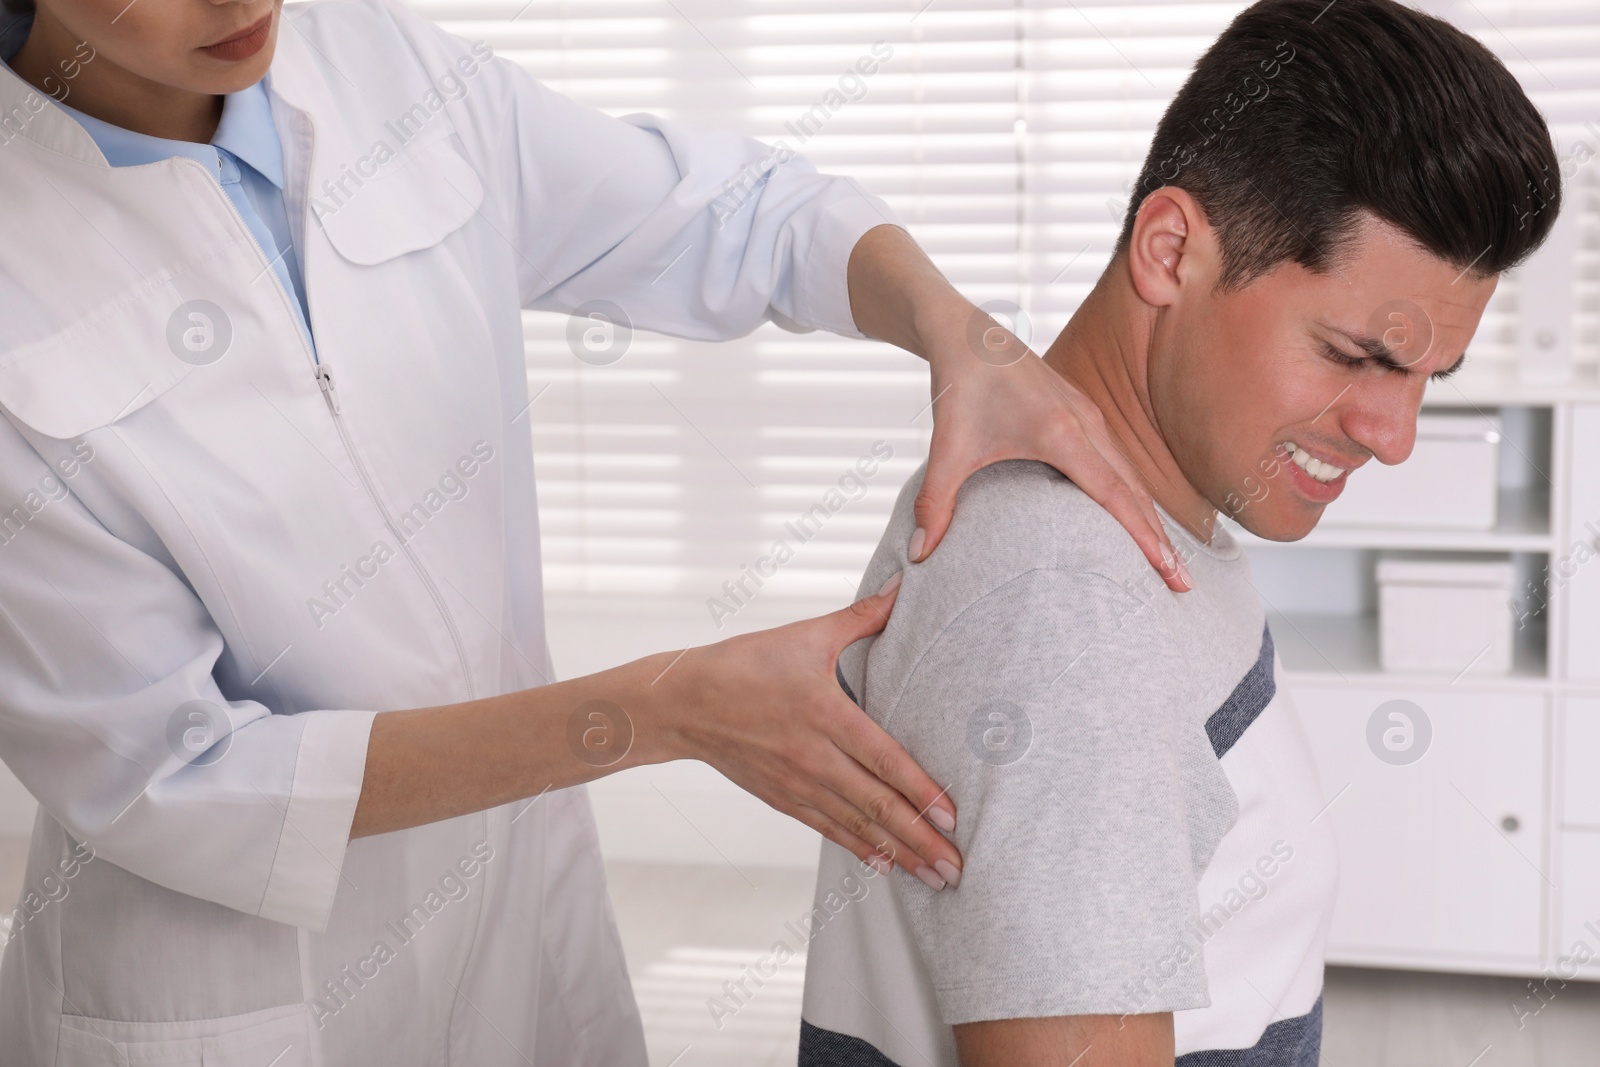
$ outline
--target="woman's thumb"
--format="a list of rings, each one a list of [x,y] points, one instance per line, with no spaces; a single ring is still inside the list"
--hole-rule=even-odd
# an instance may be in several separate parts
[[[897,571],[875,594],[861,599],[835,613],[839,623],[839,635],[842,648],[860,639],[880,632],[887,624],[900,587],[903,571]]]
[[[919,562],[927,557],[942,539],[952,520],[957,492],[971,470],[962,471],[946,464],[943,451],[931,452],[924,478],[914,501],[915,530],[908,546],[908,558],[913,562]]]

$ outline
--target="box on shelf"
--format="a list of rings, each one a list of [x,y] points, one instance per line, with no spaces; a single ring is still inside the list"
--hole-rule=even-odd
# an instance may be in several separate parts
[[[1416,446],[1407,461],[1391,467],[1372,460],[1351,474],[1343,494],[1325,509],[1322,524],[1337,526],[1396,526],[1422,528],[1486,530],[1497,524],[1498,454],[1504,428],[1499,414],[1425,412],[1418,416]]]
[[[1512,669],[1514,621],[1509,605],[1514,585],[1514,566],[1508,558],[1464,558],[1460,555],[1435,557],[1397,556],[1383,558],[1378,561],[1380,657],[1384,671],[1489,675],[1505,675]]]

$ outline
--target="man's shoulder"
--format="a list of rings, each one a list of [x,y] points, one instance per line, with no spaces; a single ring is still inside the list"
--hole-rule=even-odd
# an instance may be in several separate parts
[[[962,575],[983,574],[989,579],[1039,569],[1105,577],[1120,586],[1148,576],[1160,583],[1131,536],[1116,519],[1073,482],[1045,463],[1020,460],[998,462],[973,474],[958,494],[955,518],[936,551],[920,566],[928,568],[929,576],[960,581]],[[901,504],[908,505],[914,491]]]
[[[875,590],[898,570],[905,570],[899,596],[883,633],[854,644],[841,657],[842,674],[853,693],[862,693],[870,648],[880,701],[868,713],[884,711],[883,695],[898,692],[927,653],[973,629],[1017,631],[1008,653],[1013,658],[1029,654],[1028,645],[1077,648],[1115,631],[1118,650],[1130,651],[1166,640],[1160,613],[1145,610],[1166,588],[1124,528],[1077,486],[1045,463],[1005,460],[973,473],[959,491],[952,525],[930,556],[920,563],[907,564],[907,547],[915,527],[914,504],[925,470],[920,468],[906,483],[861,586],[864,591]]]
[[[920,469],[906,484],[863,586],[875,589],[899,567],[906,567],[900,594],[881,647],[906,671],[960,619],[996,616],[1026,625],[1029,633],[1054,645],[1095,637],[1108,626],[1121,629],[1130,617],[1151,615],[1139,609],[1161,595],[1165,587],[1123,527],[1077,486],[1045,463],[1005,460],[974,473],[958,493],[954,520],[936,549],[924,562],[906,566],[905,546],[915,525],[912,509],[923,473]]]

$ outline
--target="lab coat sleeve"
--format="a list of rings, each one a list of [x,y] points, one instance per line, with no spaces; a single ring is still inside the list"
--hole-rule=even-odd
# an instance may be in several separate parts
[[[102,858],[159,885],[254,915],[321,931],[328,923],[363,774],[372,712],[335,710],[275,715],[258,701],[226,701],[213,677],[224,639],[203,604],[164,563],[109,533],[71,493],[71,479],[51,467],[7,419],[0,418],[0,679],[0,756],[50,816]]]
[[[705,341],[744,335],[770,319],[791,330],[821,329],[859,338],[850,307],[846,267],[859,238],[878,224],[900,224],[890,207],[849,178],[823,175],[781,141],[775,147],[734,133],[702,130],[645,114],[616,119],[555,92],[510,61],[496,56],[481,66],[453,121],[482,176],[515,249],[523,305],[530,308],[569,312],[595,299],[616,303],[634,326]],[[471,56],[468,45],[392,2],[395,14],[429,71],[450,69]]]

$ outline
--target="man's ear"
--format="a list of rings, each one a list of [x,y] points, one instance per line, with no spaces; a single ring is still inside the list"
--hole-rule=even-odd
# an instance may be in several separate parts
[[[1199,205],[1185,190],[1174,186],[1166,186],[1151,192],[1140,205],[1128,249],[1128,265],[1133,287],[1147,305],[1162,307],[1175,303],[1184,284],[1194,288],[1203,278],[1205,291],[1209,291],[1218,267],[1216,241]]]

